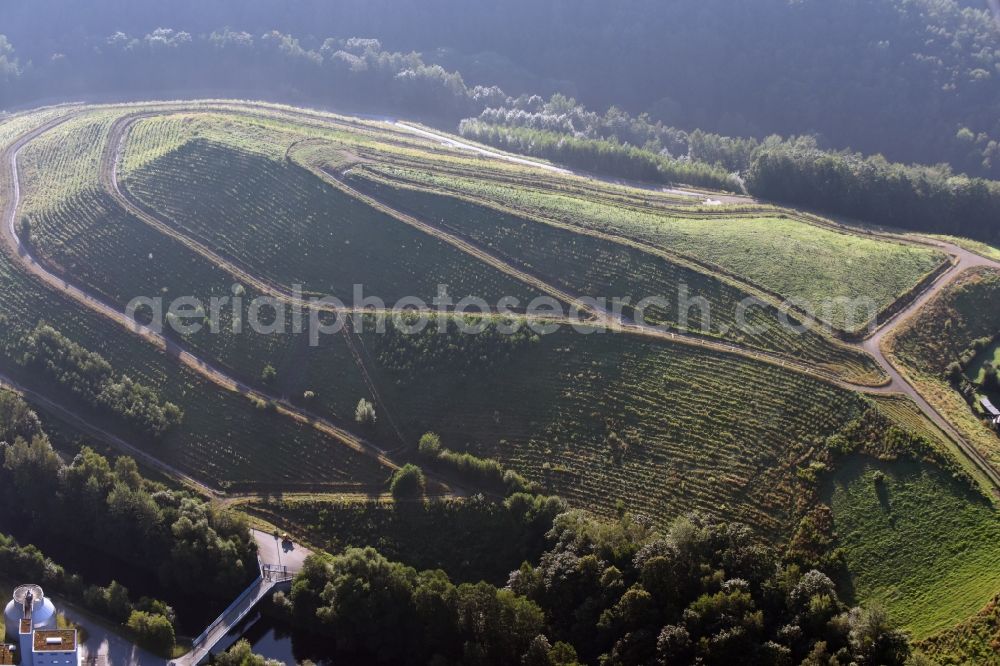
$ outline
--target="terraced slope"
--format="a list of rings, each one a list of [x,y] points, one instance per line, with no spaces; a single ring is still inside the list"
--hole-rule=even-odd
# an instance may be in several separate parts
[[[89,408],[66,391],[42,380],[35,372],[25,371],[18,363],[20,338],[41,320],[54,326],[90,351],[100,353],[116,371],[156,390],[163,398],[180,406],[186,415],[181,426],[170,430],[162,440],[154,440],[132,431],[122,421],[105,417],[93,420],[175,468],[218,487],[237,487],[242,484],[256,484],[260,487],[309,486],[363,488],[382,487],[388,473],[383,466],[302,420],[296,421],[220,387],[191,363],[180,364],[172,357],[178,351],[145,341],[104,316],[103,312],[75,299],[63,281],[42,282],[24,270],[26,249],[22,248],[16,261],[6,252],[2,255],[3,295],[0,305],[0,325],[3,352],[0,369],[24,385],[86,414]],[[63,187],[68,196],[77,197],[88,188]],[[3,172],[5,192],[10,193],[9,170]],[[66,177],[62,185],[79,183]],[[59,179],[55,178],[41,183],[44,187]],[[30,188],[26,178],[22,173],[22,185]]]
[[[115,193],[107,178],[117,142],[102,140],[123,110],[92,111],[33,141],[23,153],[24,207],[32,251],[71,284],[119,308],[133,295],[232,294],[232,265],[265,282],[350,298],[354,282],[391,302],[404,294],[430,299],[443,281],[455,299],[469,293],[491,300],[510,294],[525,302],[547,290],[604,295],[675,294],[678,283],[690,282],[692,296],[707,296],[719,318],[707,335],[792,358],[806,365],[855,377],[877,374],[871,359],[816,333],[791,338],[774,326],[774,309],[752,308],[746,311],[763,332],[734,334],[728,314],[745,295],[730,279],[716,279],[639,236],[632,244],[593,233],[599,222],[560,219],[554,203],[541,214],[535,196],[569,197],[572,204],[636,211],[665,226],[659,207],[685,208],[668,197],[588,184],[569,196],[570,180],[537,178],[545,187],[525,188],[532,205],[522,213],[501,212],[480,202],[404,189],[378,190],[396,206],[434,221],[448,233],[435,234],[324,180],[289,158],[319,146],[332,147],[336,167],[388,152],[412,161],[429,152],[456,171],[476,162],[367,125],[274,115],[248,118],[253,109],[234,106],[230,115],[211,109],[137,121],[126,136],[120,169],[127,196]],[[325,348],[313,349],[300,336],[190,335],[176,341],[194,355],[165,396],[204,418],[205,393],[219,389],[195,383],[199,362],[220,367],[251,390],[267,384],[261,370],[270,363],[278,370],[268,390],[292,400],[315,390],[299,420],[324,415],[349,430],[351,405],[362,395],[376,398],[380,415],[391,413],[409,443],[426,430],[440,431],[448,447],[491,456],[578,505],[611,515],[620,501],[663,522],[690,508],[755,524],[765,535],[784,536],[798,502],[798,472],[831,434],[869,405],[861,396],[801,373],[709,349],[621,334],[580,334],[565,329],[556,335],[520,338],[506,347],[460,339],[431,345],[425,338],[370,334],[330,338]],[[231,444],[210,442],[191,459],[218,482],[278,487],[354,480],[382,481],[386,471],[338,450],[335,442],[264,406],[258,411],[246,400],[253,415],[295,432],[276,446],[264,427],[265,442],[245,444],[253,430],[241,430],[234,439],[246,456],[229,474],[212,455],[244,455]],[[914,248],[863,238],[846,253],[837,232],[815,237],[833,257]],[[121,328],[117,337],[80,339],[103,353],[112,339],[120,346],[108,358],[124,373],[139,365]],[[490,260],[447,239],[459,236],[489,250]],[[146,371],[142,381],[162,389],[164,376]],[[511,182],[529,173],[489,167]],[[654,321],[679,324],[665,310],[653,314]],[[316,462],[327,443],[338,460]],[[899,418],[927,427],[900,407]],[[242,297],[250,300],[261,293],[243,285]],[[384,444],[385,431],[364,432]],[[836,280],[836,273],[821,271],[820,281]]]
[[[899,425],[902,429],[925,438],[927,440],[940,446],[943,451],[951,450],[954,446],[950,441],[947,434],[921,412],[918,406],[906,396],[894,394],[876,395],[869,397],[883,413]]]
[[[663,299],[664,303],[644,310],[644,322],[702,334],[801,360],[854,380],[876,382],[880,372],[872,358],[812,330],[796,330],[801,323],[793,317],[762,301],[748,307],[751,295],[713,276],[692,269],[642,249],[523,218],[458,198],[355,176],[348,181],[382,202],[429,222],[449,232],[466,237],[489,251],[574,294],[608,299],[625,298],[633,305],[649,296]],[[626,317],[636,316],[631,304],[622,310]]]
[[[38,174],[24,187],[24,211],[31,221],[32,248],[48,266],[123,310],[137,296],[163,299],[162,318],[173,298],[191,295],[199,299],[206,314],[210,314],[210,299],[220,299],[218,330],[207,327],[189,335],[173,335],[186,347],[216,362],[242,380],[257,383],[268,365],[278,372],[273,386],[286,396],[300,401],[307,390],[315,394],[312,409],[345,425],[353,422],[353,409],[359,398],[372,398],[343,335],[324,335],[320,346],[310,346],[308,331],[294,331],[290,312],[279,322],[272,306],[259,308],[259,316],[251,318],[251,303],[263,294],[238,283],[222,269],[176,240],[157,232],[121,208],[97,183],[103,142],[99,131],[109,126],[109,119],[88,117],[69,122],[51,135],[44,135],[26,149],[23,159],[27,173]],[[59,157],[65,153],[76,154],[81,159],[67,161]],[[267,328],[257,330],[250,324],[257,319]],[[137,311],[148,322],[148,309]]]
[[[584,336],[567,329],[538,339],[495,361],[485,354],[470,367],[460,362],[464,355],[413,336],[365,335],[365,343],[381,366],[375,375],[396,408],[396,415],[411,441],[426,431],[438,431],[447,447],[494,458],[574,503],[611,516],[618,502],[663,522],[684,511],[696,508],[717,517],[742,519],[768,533],[782,532],[795,503],[795,472],[829,436],[866,406],[859,396],[779,368],[679,345],[644,342],[619,335],[596,333]],[[421,359],[416,366],[405,362],[409,358]]]
[[[931,249],[835,231],[790,218],[778,210],[764,208],[760,211],[734,209],[686,210],[682,207],[618,202],[527,182],[509,183],[455,173],[434,173],[432,164],[421,168],[400,168],[392,165],[392,156],[375,155],[389,163],[368,162],[362,168],[386,178],[407,181],[500,204],[527,214],[624,236],[716,267],[791,301],[807,305],[817,316],[838,328],[859,329],[867,323],[860,310],[854,312],[842,299],[870,299],[875,311],[881,311],[946,260],[943,254]]]
[[[42,320],[71,336],[74,341],[102,355],[118,371],[158,391],[166,399],[180,406],[184,412],[184,422],[158,442],[133,432],[119,422],[97,417],[92,419],[173,466],[216,487],[295,487],[301,484],[381,487],[388,474],[381,466],[306,425],[297,424],[271,411],[256,409],[246,398],[224,391],[179,364],[153,346],[32,279],[12,265],[6,254],[0,254],[0,371],[28,386],[87,413],[74,396],[42,379],[37,372],[23,369],[16,361],[18,340]]]
[[[509,294],[526,303],[541,294],[503,274],[482,265],[443,242],[403,225],[322,183],[301,167],[232,145],[195,138],[136,169],[124,171],[123,183],[137,200],[174,223],[179,229],[268,279],[287,286],[302,284],[304,291],[334,296],[352,305],[355,284],[363,285],[364,294],[376,296],[391,305],[405,296],[417,296],[429,304],[442,283],[456,299],[472,294],[492,303]]]

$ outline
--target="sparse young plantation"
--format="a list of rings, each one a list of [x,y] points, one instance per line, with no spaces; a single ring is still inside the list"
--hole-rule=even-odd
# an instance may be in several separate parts
[[[123,311],[134,298],[161,299],[160,322],[168,327],[168,309],[174,298],[194,296],[201,305],[202,330],[185,335],[170,331],[171,338],[233,372],[239,378],[252,383],[269,363],[279,371],[276,386],[285,396],[297,398],[309,389],[318,395],[311,408],[323,415],[347,423],[356,398],[369,393],[342,334],[323,336],[321,348],[310,346],[308,331],[294,332],[290,311],[279,320],[270,304],[257,309],[256,320],[266,327],[261,334],[251,324],[252,302],[264,294],[238,283],[233,276],[181,242],[158,232],[120,207],[98,184],[98,162],[90,159],[87,166],[76,165],[80,187],[70,196],[30,186],[24,200],[31,203],[31,244],[38,257],[54,269]],[[60,160],[63,151],[92,135],[94,127],[107,128],[108,122],[103,116],[99,121],[82,125],[66,136],[44,135],[33,144],[30,163],[35,173],[59,174],[67,168]],[[210,328],[211,299],[220,299],[216,331]],[[151,314],[145,306],[137,311],[137,316],[148,322]]]
[[[254,407],[248,399],[223,390],[120,327],[27,277],[0,254],[0,279],[4,289],[0,301],[0,336],[3,353],[0,357],[3,372],[27,386],[73,406],[90,419],[115,432],[122,432],[127,440],[181,470],[211,484],[230,484],[234,487],[296,487],[300,485],[339,484],[343,487],[382,487],[389,475],[380,465],[309,426],[297,424],[278,414]],[[24,370],[16,362],[14,345],[41,320],[61,330],[72,332],[72,341],[104,357],[114,369],[155,390],[184,411],[184,423],[157,441],[131,433],[115,422],[103,423],[99,413],[88,410],[71,395],[45,380],[39,373]]]
[[[862,328],[867,322],[862,308],[855,313],[837,299],[870,299],[877,310],[885,308],[943,262],[945,256],[931,249],[835,231],[795,219],[775,209],[726,212],[712,209],[690,212],[676,208],[661,210],[618,204],[527,183],[514,186],[485,179],[436,174],[425,169],[400,169],[375,163],[364,167],[390,178],[401,178],[500,204],[525,213],[639,240],[654,247],[713,265],[787,299],[811,304],[816,315],[837,327]]]
[[[814,330],[794,331],[801,322],[766,303],[744,305],[752,296],[715,277],[672,262],[663,257],[630,246],[517,217],[458,198],[357,178],[350,181],[400,210],[409,212],[450,232],[470,238],[490,252],[518,264],[575,295],[606,299],[609,309],[613,298],[628,299],[623,315],[634,317],[634,305],[651,296],[666,304],[648,307],[644,313],[646,324],[669,326],[785,355],[863,381],[877,382],[880,373],[871,358],[841,345]]]
[[[446,243],[402,224],[325,184],[300,166],[233,145],[197,138],[128,174],[124,184],[143,204],[165,216],[185,233],[206,243],[222,255],[252,269],[258,275],[285,286],[300,285],[306,292],[335,296],[350,306],[354,300],[354,284],[362,285],[365,295],[378,297],[391,306],[405,296],[416,296],[429,303],[442,283],[456,299],[472,294],[492,303],[509,294],[526,303],[539,294],[514,279],[481,264]]]
[[[951,440],[941,429],[923,414],[914,402],[910,398],[899,395],[879,395],[871,397],[879,410],[894,421],[903,429],[923,437],[928,441],[936,444],[945,449],[953,447]]]
[[[0,259],[0,381],[7,378],[111,447],[139,449],[160,473],[184,482],[330,551],[367,545],[417,568],[445,568],[457,581],[489,579],[510,586],[460,586],[457,594],[533,605],[540,624],[566,611],[558,632],[532,643],[539,659],[557,654],[544,640],[574,635],[616,636],[611,663],[686,663],[679,655],[705,654],[729,664],[745,629],[773,663],[825,662],[823,654],[759,617],[794,617],[803,633],[826,631],[843,658],[867,649],[859,635],[881,632],[879,614],[858,614],[840,602],[880,601],[930,652],[954,662],[981,649],[1000,582],[1000,519],[987,496],[994,475],[914,389],[996,464],[1000,443],[946,378],[967,389],[996,357],[1000,272],[982,267],[954,281],[965,267],[986,265],[943,241],[937,248],[720,193],[646,190],[598,181],[449,143],[429,130],[257,103],[206,101],[63,108],[0,120],[2,201],[12,221]],[[413,312],[394,321],[374,302],[354,303],[354,284],[391,307],[404,296],[432,303],[442,284],[452,299],[516,297],[512,313],[438,314],[421,329]],[[845,300],[868,298],[878,311],[905,311],[883,329],[907,381],[887,371],[883,352],[858,336]],[[363,309],[342,332],[310,332],[310,308],[290,307],[296,285],[304,298],[329,294]],[[618,315],[595,306],[576,328],[562,313],[527,317],[519,310],[543,294],[568,304],[581,297],[629,299]],[[120,315],[136,296],[171,301],[188,296],[189,321],[172,312],[164,338]],[[699,592],[655,611],[680,618],[669,628],[647,614],[652,599],[673,599],[670,584],[691,579]],[[592,597],[562,602],[557,586],[579,575],[593,583]],[[781,300],[835,305],[810,317],[780,311]],[[335,565],[382,566],[372,555],[352,550]],[[710,618],[732,613],[744,619],[729,632]],[[658,297],[637,322],[633,305],[645,297]],[[606,610],[584,619],[567,615],[576,606]],[[57,117],[67,121],[30,137],[25,133]],[[258,298],[275,294],[285,321]],[[917,298],[934,275],[937,299]],[[171,324],[195,322],[200,332],[178,333]],[[711,568],[665,570],[723,558]],[[322,323],[330,325],[336,308],[326,303]],[[326,564],[313,562],[318,586]],[[412,573],[429,584],[441,574]],[[761,561],[763,541],[776,551]]]
[[[523,347],[506,361],[473,373],[455,374],[448,358],[426,363],[417,376],[387,367],[378,376],[410,441],[426,431],[438,432],[445,447],[495,459],[574,504],[612,515],[618,502],[655,520],[665,521],[694,508],[721,518],[739,518],[770,534],[783,533],[795,504],[795,476],[798,465],[807,465],[812,451],[865,406],[862,400],[850,393],[779,368],[680,345],[648,343],[611,333],[578,334],[567,328]],[[378,357],[387,337],[366,334],[366,343]]]

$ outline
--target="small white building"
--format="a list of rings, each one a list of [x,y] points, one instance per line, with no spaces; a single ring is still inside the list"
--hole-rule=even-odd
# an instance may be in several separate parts
[[[6,644],[0,647],[0,665],[18,663],[22,666],[79,666],[81,662],[77,633],[75,629],[58,629],[56,621],[56,612],[51,600],[45,598],[42,588],[36,585],[21,585],[14,590],[13,598],[5,608]]]

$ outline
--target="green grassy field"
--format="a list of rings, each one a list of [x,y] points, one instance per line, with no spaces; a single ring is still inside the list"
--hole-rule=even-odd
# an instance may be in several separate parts
[[[989,502],[933,467],[911,462],[882,463],[854,460],[843,467],[835,476],[829,493],[839,545],[845,549],[856,596],[861,601],[881,600],[894,619],[910,630],[915,638],[923,639],[979,612],[1000,588],[1000,552],[995,548],[1000,535],[1000,517]]]
[[[937,251],[832,230],[785,217],[772,210],[770,214],[691,216],[678,210],[662,211],[639,209],[557,191],[522,185],[516,187],[474,177],[442,176],[420,169],[401,169],[377,164],[364,166],[384,176],[409,179],[433,187],[452,190],[554,220],[638,239],[655,247],[712,264],[790,300],[811,304],[817,316],[840,328],[858,329],[868,321],[853,312],[837,299],[870,299],[876,310],[888,306],[946,258]]]
[[[919,650],[941,666],[962,666],[966,665],[987,666],[995,666],[1000,663],[1000,595],[991,599],[979,613],[954,627],[922,641],[917,644]]]
[[[1000,339],[986,348],[973,359],[970,365],[966,370],[966,374],[977,383],[981,383],[984,377],[985,367],[988,363],[996,367],[1000,367]]]

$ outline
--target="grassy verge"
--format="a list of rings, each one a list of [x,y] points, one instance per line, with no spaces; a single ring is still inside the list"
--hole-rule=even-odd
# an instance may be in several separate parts
[[[892,616],[919,640],[951,627],[979,611],[1000,588],[1000,552],[994,547],[1000,537],[1000,519],[990,502],[932,466],[902,460],[884,464],[859,457],[845,464],[834,476],[829,494],[839,546],[845,549],[856,597],[861,601],[883,601]]]
[[[991,599],[979,613],[955,626],[917,643],[917,648],[926,655],[942,666],[958,666],[968,664],[974,664],[984,666],[995,666],[1000,663],[1000,594]]]

